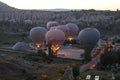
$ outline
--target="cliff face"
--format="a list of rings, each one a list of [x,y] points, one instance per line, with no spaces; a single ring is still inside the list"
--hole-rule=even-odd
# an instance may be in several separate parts
[[[15,8],[11,7],[8,5],[0,1],[0,11],[12,11],[17,10]]]

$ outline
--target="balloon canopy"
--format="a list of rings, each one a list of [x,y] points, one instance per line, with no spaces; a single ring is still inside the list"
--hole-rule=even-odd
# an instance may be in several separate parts
[[[54,52],[58,50],[63,43],[65,39],[65,35],[63,31],[59,30],[51,30],[47,32],[45,37],[47,42],[50,43],[51,43],[51,48]]]
[[[69,28],[69,34],[67,39],[71,41],[71,39],[72,41],[77,33],[78,33],[79,29],[77,25],[73,23],[69,23],[65,25]]]
[[[31,29],[30,32],[30,36],[34,43],[36,44],[37,48],[41,47],[43,41],[45,41],[45,35],[47,31],[44,27],[35,27]]]
[[[91,45],[94,46],[98,41],[100,37],[100,32],[95,28],[86,28],[84,29],[79,32],[78,39],[81,45],[82,44],[83,46],[87,45]]]
[[[24,20],[24,23],[27,24],[32,24],[33,23],[32,20]]]
[[[48,30],[50,30],[51,27],[55,27],[59,25],[59,23],[55,21],[51,21],[47,22],[47,26],[46,24]]]
[[[11,48],[17,51],[26,51],[27,47],[28,47],[26,43],[22,42],[18,42]]]
[[[54,30],[58,27],[56,25],[55,27],[52,27],[48,30]]]
[[[66,37],[67,38],[69,34],[69,28],[65,25],[58,25],[60,26],[56,27],[56,29],[63,31]]]

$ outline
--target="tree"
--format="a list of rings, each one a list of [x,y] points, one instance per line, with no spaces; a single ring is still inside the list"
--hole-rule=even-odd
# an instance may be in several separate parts
[[[118,54],[117,58],[118,56],[118,62],[120,65],[120,54],[118,52],[117,56]]]
[[[101,56],[100,60],[102,65],[105,67],[108,65],[112,65],[117,62],[118,58],[116,54],[110,53],[105,53]]]
[[[79,65],[76,63],[72,63],[71,62],[70,67],[72,67],[74,79],[75,78],[79,75]]]

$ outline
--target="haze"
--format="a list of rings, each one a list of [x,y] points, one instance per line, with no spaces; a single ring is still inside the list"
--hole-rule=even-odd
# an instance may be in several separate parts
[[[120,9],[120,5],[118,4],[120,4],[120,0],[0,0],[3,2],[13,7],[15,7],[21,9],[89,9],[104,10],[113,10]]]

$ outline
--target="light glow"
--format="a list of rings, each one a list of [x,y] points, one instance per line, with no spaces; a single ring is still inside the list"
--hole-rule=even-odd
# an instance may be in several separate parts
[[[73,37],[75,36],[69,35],[67,39],[70,41],[71,41],[75,38]]]
[[[36,47],[39,48],[41,47],[41,43],[36,43]]]
[[[51,46],[51,50],[52,49],[54,53],[60,48],[60,45],[58,44],[52,44]]]

